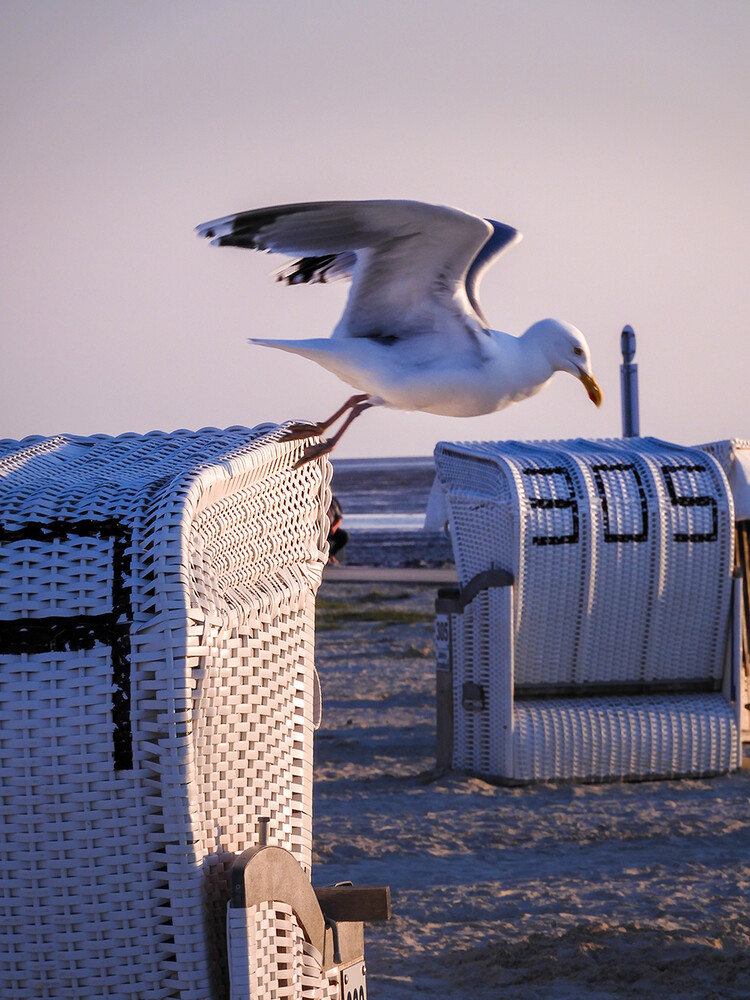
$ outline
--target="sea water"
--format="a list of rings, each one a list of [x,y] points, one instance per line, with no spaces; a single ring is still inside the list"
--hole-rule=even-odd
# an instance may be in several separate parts
[[[449,538],[444,531],[424,531],[426,508],[435,477],[435,467],[432,457],[409,458],[335,459],[332,489],[342,508],[343,514],[342,526],[351,536],[342,560],[351,564],[389,565],[421,565],[438,566],[452,561],[452,551]]]
[[[434,460],[430,457],[408,458],[338,459],[333,461],[334,472],[332,489],[340,503],[348,522],[363,531],[388,527],[392,530],[416,530],[422,527],[428,498],[435,476]]]

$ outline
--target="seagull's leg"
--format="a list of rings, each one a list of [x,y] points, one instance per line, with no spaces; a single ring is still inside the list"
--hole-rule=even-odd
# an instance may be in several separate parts
[[[292,423],[285,432],[281,440],[287,441],[296,440],[302,440],[314,436],[320,436],[347,411],[365,402],[370,398],[369,394],[363,393],[351,396],[329,419],[317,423],[300,421]]]
[[[359,397],[359,402],[352,406],[346,419],[340,428],[333,436],[317,444],[309,446],[295,464],[294,468],[299,468],[308,462],[314,459],[331,452],[353,420],[368,408],[379,404],[381,400],[374,400],[368,394],[363,397]],[[339,414],[345,412],[346,406]],[[358,397],[351,397],[356,400]]]

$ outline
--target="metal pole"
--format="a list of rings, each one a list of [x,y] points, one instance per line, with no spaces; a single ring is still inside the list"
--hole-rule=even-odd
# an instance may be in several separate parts
[[[638,373],[638,365],[633,363],[636,347],[636,339],[635,334],[631,326],[627,325],[622,329],[621,340],[621,349],[623,360],[621,367],[621,381],[623,437],[638,437],[640,433],[639,424]]]

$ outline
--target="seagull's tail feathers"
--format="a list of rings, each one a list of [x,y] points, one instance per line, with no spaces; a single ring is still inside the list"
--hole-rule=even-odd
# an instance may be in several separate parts
[[[250,344],[273,348],[297,355],[313,361],[354,387],[368,391],[362,383],[362,359],[357,356],[356,345],[354,351],[350,349],[352,342],[347,340],[337,341],[330,338],[322,338],[299,340],[276,340],[248,338]]]
[[[247,342],[252,345],[270,347],[282,350],[293,351],[294,344],[295,345],[303,342],[293,341],[287,341],[258,338],[248,338]]]
[[[328,338],[297,340],[283,340],[255,338],[248,338],[248,343],[265,347],[269,347],[305,357],[327,366],[322,359],[330,357],[332,353],[331,347],[333,342]]]

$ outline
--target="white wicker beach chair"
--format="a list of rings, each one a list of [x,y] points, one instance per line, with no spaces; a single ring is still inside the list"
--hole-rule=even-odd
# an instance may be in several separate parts
[[[742,739],[744,743],[750,742],[750,441],[742,439],[732,439],[701,445],[701,449],[714,456],[720,463],[727,477],[734,501],[735,527],[735,561],[742,575],[743,609],[741,626],[742,632],[742,665],[740,682]]]
[[[282,443],[272,427],[165,434],[40,438],[0,442],[0,968],[0,993],[14,1000],[217,1000],[229,994],[225,936],[231,866],[241,852],[258,844],[257,821],[266,816],[268,842],[286,853],[308,883],[312,851],[312,745],[318,698],[314,668],[314,599],[325,561],[330,467],[324,459],[293,469],[302,445]],[[316,958],[297,927],[308,973]],[[278,996],[319,996],[308,987]]]
[[[512,782],[570,779],[597,780],[715,774],[739,766],[738,699],[739,628],[730,629],[733,592],[733,502],[719,464],[706,453],[650,439],[604,441],[439,444],[436,451],[437,474],[446,497],[461,591],[438,604],[439,667],[451,671],[453,756],[455,767]],[[724,669],[732,645],[732,672]]]

